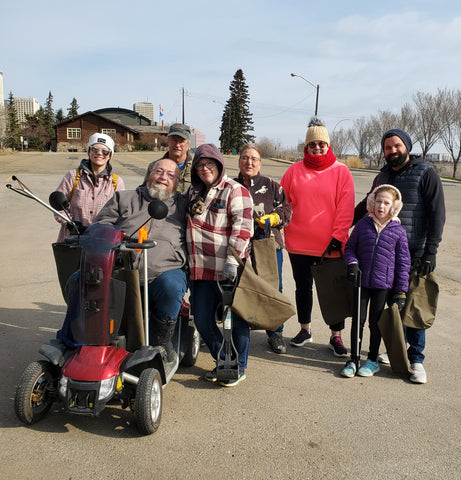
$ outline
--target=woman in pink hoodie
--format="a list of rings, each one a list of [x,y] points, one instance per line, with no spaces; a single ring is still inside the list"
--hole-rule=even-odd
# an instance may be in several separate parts
[[[333,154],[327,129],[318,118],[314,117],[310,122],[306,136],[303,160],[290,166],[283,176],[281,182],[293,211],[291,223],[285,228],[285,241],[291,264],[296,287],[296,303],[300,332],[289,342],[293,346],[300,347],[312,341],[311,326],[311,317],[313,302],[313,279],[310,267],[317,262],[324,253],[326,257],[338,257],[348,237],[348,232],[353,220],[355,196],[353,179],[348,167],[337,161]],[[344,328],[344,321],[330,326],[331,334],[329,345],[335,356],[344,357],[348,355],[341,338],[341,332]]]

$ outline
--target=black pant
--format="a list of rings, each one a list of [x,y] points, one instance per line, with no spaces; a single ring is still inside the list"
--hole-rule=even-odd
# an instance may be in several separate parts
[[[296,287],[295,295],[298,319],[299,323],[304,324],[311,323],[311,318],[313,303],[313,278],[310,267],[315,263],[319,261],[320,257],[289,253],[289,255]],[[330,329],[334,331],[339,331],[344,329],[344,320],[336,324],[330,325]]]
[[[361,287],[360,312],[360,320],[359,343],[359,347],[357,352],[357,288],[354,289],[354,315],[352,320],[351,333],[351,356],[352,360],[356,360],[360,355],[361,344],[363,336],[363,331],[367,315],[367,310],[369,305],[369,314],[370,344],[369,348],[368,359],[376,362],[379,351],[381,336],[378,326],[378,322],[383,311],[391,290],[383,289],[373,289]]]

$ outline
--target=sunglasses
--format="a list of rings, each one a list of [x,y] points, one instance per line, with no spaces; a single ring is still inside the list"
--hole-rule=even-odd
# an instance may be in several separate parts
[[[177,174],[171,171],[167,171],[161,168],[156,168],[151,171],[155,174],[159,176],[163,176],[165,173],[169,180],[174,181],[177,179]]]
[[[313,142],[309,142],[308,145],[311,149],[316,148],[318,146],[319,148],[323,148],[327,146],[328,145],[327,143],[322,141],[318,142],[317,142],[311,141]]]
[[[210,170],[214,169],[216,165],[213,161],[210,161],[199,164],[197,164],[196,167],[197,170],[203,170],[205,167]]]
[[[110,150],[105,149],[101,149],[91,146],[90,148],[91,152],[95,153],[96,154],[100,153],[104,156],[108,156],[111,152]]]

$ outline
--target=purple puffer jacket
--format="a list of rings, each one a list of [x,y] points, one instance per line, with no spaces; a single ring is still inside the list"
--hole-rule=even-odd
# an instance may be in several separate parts
[[[346,264],[358,263],[362,273],[362,286],[367,288],[386,289],[392,289],[397,292],[408,292],[409,274],[411,262],[406,231],[398,221],[393,220],[389,222],[379,235],[370,216],[361,219],[356,225],[345,247],[344,254]]]

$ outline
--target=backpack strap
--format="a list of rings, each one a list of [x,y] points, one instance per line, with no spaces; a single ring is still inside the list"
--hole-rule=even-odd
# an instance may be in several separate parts
[[[77,186],[80,180],[81,176],[81,168],[79,167],[77,171],[77,173],[73,186],[72,190],[68,199],[69,203],[70,203],[75,192]]]
[[[81,169],[79,166],[77,173],[77,175],[74,182],[73,187],[68,200],[69,202],[70,203],[74,194],[81,177]],[[118,175],[113,173],[112,178],[112,183],[114,191],[116,190],[117,185]]]

